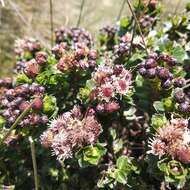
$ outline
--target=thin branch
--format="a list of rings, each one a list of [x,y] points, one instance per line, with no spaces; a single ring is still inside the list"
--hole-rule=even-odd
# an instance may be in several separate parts
[[[127,0],[123,0],[121,7],[119,11],[119,13],[117,17],[116,21],[120,20],[122,13],[123,12],[126,1]]]
[[[77,23],[76,27],[79,27],[81,20],[82,13],[84,6],[85,0],[82,0],[80,8],[80,11]]]
[[[130,44],[129,52],[128,59],[129,60],[132,52],[133,46],[133,41],[135,36],[136,26],[136,22],[135,22],[133,27],[132,36]]]
[[[54,31],[53,18],[53,1],[51,0],[49,0],[50,10],[50,18],[51,32],[51,47],[53,47],[54,37]]]
[[[133,17],[135,20],[137,26],[142,39],[143,43],[144,46],[147,54],[148,56],[148,52],[144,37],[144,36],[141,29],[140,25],[135,13],[129,0],[126,0],[130,10],[133,16]]]
[[[35,152],[35,147],[34,142],[31,136],[30,135],[29,139],[31,151],[32,160],[33,166],[34,178],[35,186],[35,190],[36,190],[40,189],[38,187],[38,181],[37,170],[37,166]]]
[[[33,101],[20,115],[9,129],[7,133],[5,135],[1,140],[0,143],[4,142],[8,136],[9,136],[11,132],[19,123],[29,112],[33,104]]]

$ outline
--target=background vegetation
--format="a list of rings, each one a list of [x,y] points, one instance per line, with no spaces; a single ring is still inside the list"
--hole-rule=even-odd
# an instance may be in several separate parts
[[[15,39],[25,36],[32,36],[38,39],[43,43],[49,46],[50,30],[50,18],[49,0],[4,0],[5,4],[5,7],[0,6],[0,68],[1,66],[0,75],[1,77],[9,75],[12,75],[11,69],[12,69],[14,61],[14,51],[13,53]],[[123,0],[85,0],[85,6],[81,20],[81,26],[85,28],[90,31],[92,35],[96,35],[97,31],[105,24],[111,24],[115,23],[116,19],[119,14],[119,11],[122,4]],[[53,8],[54,28],[63,25],[71,26],[75,26],[76,24],[81,2],[80,0],[53,0]],[[188,0],[163,0],[164,13],[177,13],[179,14]],[[126,15],[130,13],[126,5],[121,15]]]

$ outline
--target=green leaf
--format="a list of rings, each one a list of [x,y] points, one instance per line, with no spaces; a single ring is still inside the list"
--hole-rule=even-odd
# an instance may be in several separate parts
[[[18,85],[27,83],[30,84],[32,83],[32,79],[28,78],[27,75],[26,75],[23,73],[19,74],[16,76],[16,84]]]
[[[57,110],[57,106],[56,99],[54,96],[50,95],[46,95],[43,99],[43,113],[50,114],[51,114],[55,111]]]
[[[126,156],[122,155],[124,156],[120,156],[117,160],[116,165],[118,169],[125,170],[129,170],[130,168],[130,159]]]
[[[97,165],[99,162],[102,156],[106,154],[107,150],[100,144],[95,144],[97,145],[90,145],[83,148],[78,151],[75,156],[76,156],[77,160],[78,158],[78,162],[80,166],[81,167],[85,167],[89,165]]]
[[[166,119],[165,115],[161,114],[154,114],[151,119],[151,125],[155,130],[161,127],[167,123],[167,117]]]
[[[4,117],[0,115],[0,128],[3,128],[5,126],[6,122],[5,118]]]
[[[162,101],[155,101],[153,104],[153,106],[157,112],[164,112],[165,111],[164,106]]]
[[[128,27],[130,23],[128,18],[126,16],[124,19],[123,17],[120,21],[120,26],[124,28],[127,28]]]
[[[173,48],[171,52],[172,56],[173,56],[180,62],[184,61],[184,60],[187,56],[186,52],[185,51],[181,46],[176,46],[178,47]]]
[[[120,183],[125,185],[126,183],[127,185],[127,175],[128,175],[126,171],[122,170],[117,170],[117,168],[114,172],[114,177],[116,181]]]
[[[121,139],[116,139],[113,143],[113,147],[114,153],[118,153],[123,147],[123,140]]]
[[[57,61],[54,56],[49,56],[47,60],[48,64],[54,65],[58,62]]]

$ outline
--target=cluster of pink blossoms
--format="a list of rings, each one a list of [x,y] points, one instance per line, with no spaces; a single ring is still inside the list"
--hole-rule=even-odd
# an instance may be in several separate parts
[[[93,113],[89,111],[84,116],[81,112],[80,108],[76,106],[71,110],[72,111],[66,112],[60,116],[56,119],[51,122],[50,126],[41,136],[40,140],[42,144],[46,147],[51,147],[53,150],[53,154],[56,155],[58,160],[63,160],[72,157],[73,153],[78,150],[82,147],[87,145],[94,144],[97,140],[98,137],[102,130],[102,126],[98,122],[95,117]]]
[[[59,70],[62,72],[70,70],[77,70],[90,68],[94,68],[96,64],[97,55],[97,51],[92,49],[86,48],[88,47],[81,47],[83,46],[79,47],[76,50],[72,51],[66,53],[62,52],[62,56],[59,60],[57,66],[58,70]]]
[[[26,38],[16,40],[15,45],[15,51],[16,55],[21,56],[19,57],[23,57],[25,52],[28,52],[35,53],[35,52],[40,50],[41,48],[40,42],[39,41],[29,37],[24,37]]]
[[[158,129],[155,136],[152,140],[149,141],[149,145],[151,149],[148,153],[150,153],[160,157],[165,156],[170,156],[174,159],[176,159],[184,163],[190,163],[190,131],[188,128],[188,121],[184,119],[172,119],[172,120],[165,125],[165,126],[158,128]]]
[[[130,90],[132,86],[132,74],[121,65],[100,65],[92,75],[92,80],[94,84],[93,90],[91,91],[90,98],[98,101],[98,105],[97,105],[96,109],[98,112],[102,112],[107,111],[105,112],[111,113],[120,109],[120,104],[116,101],[123,95],[127,95],[127,94]]]

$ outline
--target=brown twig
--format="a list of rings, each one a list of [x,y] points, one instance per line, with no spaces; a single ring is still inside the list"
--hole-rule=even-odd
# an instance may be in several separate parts
[[[140,25],[135,13],[129,0],[126,0],[128,5],[133,17],[135,20],[137,26],[142,39],[144,47],[146,51],[147,56],[148,54],[148,52],[144,37],[144,36],[141,29]]]
[[[34,178],[35,186],[35,190],[36,190],[40,189],[38,187],[38,181],[37,170],[37,166],[35,152],[35,147],[34,142],[31,136],[30,135],[29,139],[31,151],[32,160],[33,166]]]
[[[76,27],[79,27],[81,21],[82,13],[85,1],[86,0],[82,0],[81,3],[79,17],[78,18]]]
[[[122,13],[123,12],[126,1],[127,0],[123,0],[121,7],[119,11],[119,13],[117,17],[116,21],[120,20]]]
[[[50,8],[50,19],[51,33],[51,47],[53,47],[54,35],[53,36],[54,31],[53,20],[53,1],[51,0],[49,0]]]

